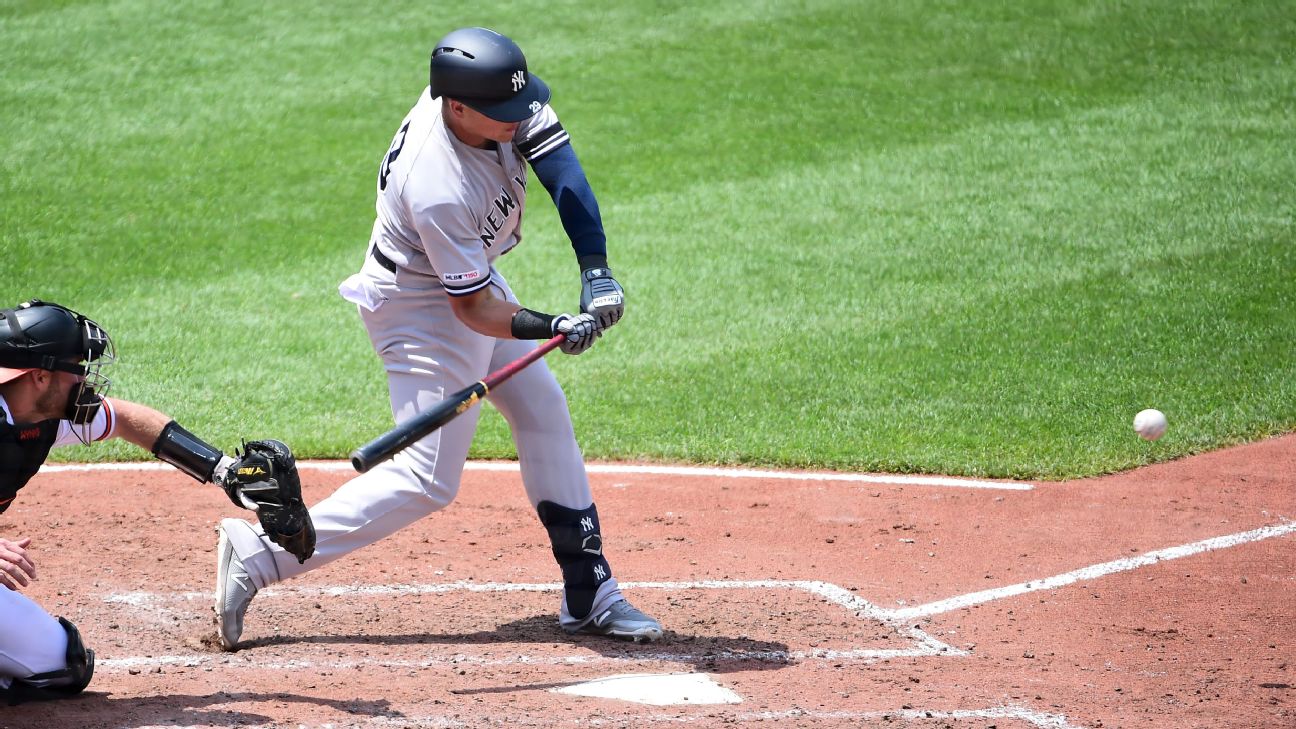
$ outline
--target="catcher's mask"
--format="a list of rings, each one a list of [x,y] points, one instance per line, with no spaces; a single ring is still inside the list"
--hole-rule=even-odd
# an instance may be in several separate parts
[[[78,313],[60,305],[33,299],[14,308],[0,311],[0,385],[35,369],[68,372],[79,376],[80,384],[70,392],[68,404],[63,417],[78,426],[76,434],[84,442],[88,441],[88,429],[111,385],[111,380],[100,371],[115,360],[115,350],[109,335],[97,323]]]

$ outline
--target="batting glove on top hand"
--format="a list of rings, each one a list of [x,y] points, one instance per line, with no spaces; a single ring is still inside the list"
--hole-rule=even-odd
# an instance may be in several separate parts
[[[603,267],[585,269],[582,274],[582,291],[580,301],[581,312],[595,316],[601,329],[607,329],[619,321],[624,313],[624,292],[621,286],[612,276],[610,269]]]
[[[585,313],[574,317],[566,314],[557,315],[552,322],[552,335],[563,334],[567,337],[559,347],[566,354],[577,355],[582,353],[591,347],[596,339],[602,335],[602,331],[592,315]]]

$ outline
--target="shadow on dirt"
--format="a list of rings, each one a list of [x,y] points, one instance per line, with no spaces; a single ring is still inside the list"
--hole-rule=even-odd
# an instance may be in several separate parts
[[[74,698],[49,702],[28,703],[12,707],[0,706],[0,729],[126,729],[141,727],[229,727],[253,725],[277,725],[274,717],[251,711],[209,707],[243,703],[252,705],[313,704],[354,716],[358,723],[377,718],[402,719],[404,714],[391,709],[387,700],[331,699],[287,693],[217,692],[205,695],[167,694],[154,696],[114,698],[111,694],[88,691]]]
[[[276,646],[307,645],[438,645],[571,644],[609,658],[674,662],[711,672],[743,671],[777,669],[789,664],[788,646],[781,642],[756,640],[745,636],[701,635],[680,635],[668,629],[660,642],[640,644],[593,635],[569,635],[558,626],[553,614],[543,614],[500,624],[494,630],[443,634],[421,633],[372,635],[282,635],[245,641],[238,645],[241,652]]]

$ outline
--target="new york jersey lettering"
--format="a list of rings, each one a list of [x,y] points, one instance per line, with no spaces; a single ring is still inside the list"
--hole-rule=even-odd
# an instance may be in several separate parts
[[[492,247],[496,239],[496,235],[503,227],[508,218],[518,206],[518,201],[510,190],[501,185],[499,194],[493,201],[492,208],[487,210],[483,216],[485,223],[480,229],[480,238],[486,248]],[[524,177],[516,176],[512,180],[525,190],[526,181]]]

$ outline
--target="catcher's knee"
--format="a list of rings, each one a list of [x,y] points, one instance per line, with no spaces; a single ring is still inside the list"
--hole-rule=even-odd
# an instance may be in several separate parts
[[[567,608],[574,618],[582,618],[589,614],[600,585],[611,577],[610,567],[602,552],[601,533],[596,509],[593,504],[581,510],[567,508],[550,501],[541,501],[536,510],[549,535],[554,556],[562,571]]]
[[[14,679],[5,693],[8,704],[13,705],[29,701],[54,700],[74,696],[82,692],[91,681],[94,670],[94,652],[83,645],[78,629],[69,621],[61,617],[57,619],[67,634],[66,666],[62,669]]]

